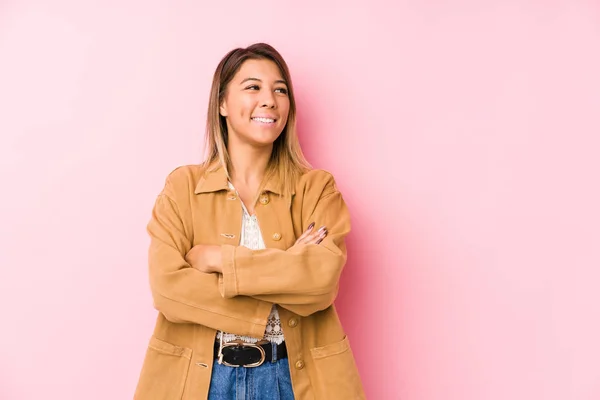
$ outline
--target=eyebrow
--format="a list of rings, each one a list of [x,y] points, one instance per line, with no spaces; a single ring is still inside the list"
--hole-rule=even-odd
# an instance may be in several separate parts
[[[248,81],[256,81],[261,82],[263,81],[257,78],[249,77],[245,79],[240,83],[240,85],[243,84]],[[273,83],[278,83],[285,84],[287,87],[287,84],[285,80],[277,80]]]

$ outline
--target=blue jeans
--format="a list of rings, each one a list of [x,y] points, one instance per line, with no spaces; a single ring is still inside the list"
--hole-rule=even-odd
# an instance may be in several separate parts
[[[266,361],[258,367],[250,368],[240,367],[236,368],[218,364],[216,360],[214,361],[208,399],[213,400],[294,400],[289,367],[287,359],[282,359],[275,362]]]

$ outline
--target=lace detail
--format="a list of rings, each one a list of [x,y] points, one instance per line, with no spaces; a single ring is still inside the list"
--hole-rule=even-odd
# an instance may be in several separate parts
[[[217,337],[219,340],[223,335],[223,340],[227,342],[235,340],[242,340],[248,343],[255,343],[261,340],[267,340],[274,343],[281,344],[284,340],[284,336],[278,311],[274,304],[269,315],[265,332],[263,339],[252,338],[219,331]],[[243,214],[240,245],[253,250],[257,250],[266,248],[257,219],[255,215],[250,216],[245,206],[242,201]],[[230,190],[236,190],[230,182],[229,183]]]
[[[261,249],[265,247],[257,220],[256,215],[250,216],[244,207],[243,219],[241,232],[240,245],[241,245],[254,250]]]
[[[277,307],[273,305],[267,324],[265,334],[265,339],[278,344],[282,344],[284,337],[278,312]]]
[[[219,331],[217,335],[218,340],[223,334],[223,342],[229,342],[235,340],[241,340],[247,343],[255,343],[261,340],[267,340],[273,343],[280,344],[284,342],[284,336],[277,308],[274,304],[268,319],[267,325],[263,339],[254,338],[227,333]]]

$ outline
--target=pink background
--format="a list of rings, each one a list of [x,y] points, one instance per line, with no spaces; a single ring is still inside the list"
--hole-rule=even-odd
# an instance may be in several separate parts
[[[436,400],[600,400],[600,30],[600,3],[593,1],[304,1],[300,2],[196,1],[4,1],[0,3],[0,160],[1,165],[0,282],[0,399],[131,399],[154,318],[146,271],[147,236],[145,229],[155,197],[169,172],[178,165],[199,162],[210,81],[218,60],[231,48],[265,40],[280,49],[290,66],[298,95],[302,144],[313,165],[333,171],[350,207],[354,225],[338,308],[351,340],[369,399]]]

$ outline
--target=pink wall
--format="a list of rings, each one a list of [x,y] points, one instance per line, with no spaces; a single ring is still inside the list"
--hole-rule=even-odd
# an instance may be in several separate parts
[[[333,171],[353,212],[354,228],[338,308],[352,342],[370,400],[600,400],[600,184],[600,3],[592,1],[435,1],[287,2],[212,1],[212,6],[190,1],[4,1],[0,3],[0,155],[2,187],[0,217],[0,302],[3,316],[0,331],[0,399],[131,399],[154,318],[146,272],[146,225],[154,199],[169,172],[177,165],[198,162],[211,76],[218,60],[232,47],[266,40],[281,50],[290,64],[299,98],[302,143],[313,164]]]

